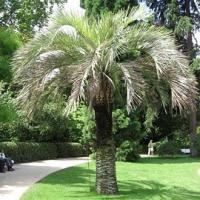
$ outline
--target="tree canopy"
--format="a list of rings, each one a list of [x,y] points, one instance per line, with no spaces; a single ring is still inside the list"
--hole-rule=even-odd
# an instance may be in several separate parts
[[[126,92],[126,106],[128,111],[143,103],[154,102],[161,101],[164,107],[170,102],[165,100],[171,90],[171,101],[173,108],[179,108],[180,111],[195,109],[195,99],[197,94],[195,77],[190,72],[187,59],[176,47],[175,40],[171,33],[164,28],[148,24],[149,13],[142,7],[124,11],[120,11],[115,14],[109,12],[101,15],[98,20],[84,16],[78,16],[62,11],[57,12],[50,20],[48,26],[44,28],[31,40],[16,52],[13,59],[14,74],[15,80],[22,88],[18,95],[17,101],[21,107],[29,115],[35,112],[37,107],[43,106],[49,97],[59,100],[65,92],[67,86],[70,87],[71,94],[69,96],[65,108],[65,113],[68,114],[76,109],[81,101],[85,101],[93,108],[95,113],[96,133],[96,189],[98,193],[112,194],[118,191],[116,180],[115,161],[115,154],[112,127],[112,106],[115,101],[116,92],[116,88],[122,87]]]
[[[0,26],[11,26],[16,29],[25,34],[29,34],[33,32],[35,27],[41,28],[44,24],[46,21],[48,16],[52,11],[52,9],[55,3],[61,3],[64,1],[60,0],[46,0],[42,1],[34,0],[28,1],[30,0],[2,0],[0,3],[0,11],[1,15],[0,20]]]
[[[54,89],[55,94],[59,93],[58,86],[62,85],[63,81],[73,83],[72,92],[67,105],[70,110],[76,106],[80,99],[85,99],[86,93],[85,87],[88,85],[93,92],[99,91],[99,88],[92,88],[98,86],[97,78],[99,73],[105,73],[106,78],[111,87],[115,87],[115,82],[112,70],[115,65],[115,71],[120,70],[128,88],[127,95],[127,104],[129,109],[133,106],[141,101],[143,95],[148,95],[145,91],[146,86],[150,84],[152,89],[152,77],[158,77],[157,81],[166,82],[172,88],[172,101],[174,106],[179,106],[180,109],[187,107],[186,101],[192,103],[192,99],[195,92],[192,90],[194,81],[191,75],[186,78],[187,70],[187,61],[181,53],[176,48],[173,37],[166,30],[142,23],[136,25],[131,28],[129,25],[132,21],[146,18],[140,8],[136,12],[134,8],[127,17],[124,12],[120,12],[112,18],[112,14],[102,15],[102,18],[97,25],[95,21],[89,21],[84,17],[73,17],[63,12],[58,13],[57,16],[51,19],[52,24],[35,36],[35,38],[18,51],[15,55],[13,62],[15,69],[15,78],[19,78],[24,87],[19,96],[19,101],[22,101],[23,107],[30,106],[30,99],[35,102],[39,100],[38,95],[43,93],[45,87],[52,88],[54,81],[59,81]],[[58,69],[60,74],[49,80],[48,77],[53,73],[57,73]],[[160,95],[162,100],[163,94],[159,92],[159,88],[155,88]],[[124,22],[119,22],[120,17],[127,20]],[[103,62],[105,66],[102,68],[97,67]],[[94,79],[87,79],[92,75],[97,77]],[[143,61],[137,58],[143,55]],[[34,92],[38,93],[36,101]],[[27,70],[33,72],[27,75]],[[178,66],[174,71],[174,65]],[[79,73],[79,71],[85,71],[85,73]],[[133,76],[137,81],[132,80]],[[99,58],[100,54],[104,58]],[[128,60],[125,59],[128,54]],[[102,62],[101,59],[107,59]],[[65,72],[66,76],[62,77]],[[69,71],[67,65],[70,66]],[[69,58],[66,61],[65,57]],[[68,74],[70,70],[70,77]]]
[[[93,16],[95,17],[99,16],[101,12],[109,11],[113,11],[115,12],[121,9],[127,9],[128,7],[132,8],[131,7],[138,5],[138,1],[136,0],[82,0],[81,3],[81,4],[86,10],[87,15]]]

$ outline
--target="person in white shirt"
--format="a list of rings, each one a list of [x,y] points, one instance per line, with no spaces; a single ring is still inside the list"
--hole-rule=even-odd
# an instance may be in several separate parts
[[[154,153],[154,147],[153,140],[150,140],[149,144],[148,145],[148,155],[153,155]]]

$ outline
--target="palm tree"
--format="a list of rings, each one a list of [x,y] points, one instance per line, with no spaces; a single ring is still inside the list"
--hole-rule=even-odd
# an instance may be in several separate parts
[[[36,108],[43,105],[48,96],[58,99],[62,93],[66,92],[66,87],[71,87],[71,93],[66,104],[65,115],[77,108],[80,101],[84,100],[95,111],[96,133],[96,191],[99,193],[110,194],[117,193],[118,190],[116,178],[115,159],[115,149],[112,132],[112,110],[117,88],[122,87],[126,89],[127,101],[127,110],[129,111],[133,108],[148,100],[153,101],[154,98],[159,99],[162,103],[164,107],[167,103],[166,98],[170,90],[172,106],[181,110],[195,109],[196,83],[194,76],[189,72],[187,60],[183,54],[178,51],[174,41],[174,37],[167,31],[164,28],[156,27],[145,22],[149,16],[142,7],[134,8],[130,12],[121,11],[115,14],[111,13],[102,14],[98,20],[92,19],[85,16],[79,16],[61,11],[51,17],[49,24],[23,47],[17,51],[13,59],[13,64],[15,73],[14,80],[19,83],[22,87],[17,98],[18,102],[25,111],[30,115],[35,112]]]

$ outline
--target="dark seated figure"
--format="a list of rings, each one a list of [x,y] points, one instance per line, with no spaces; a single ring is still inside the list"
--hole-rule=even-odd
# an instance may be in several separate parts
[[[0,172],[5,172],[6,170],[6,166],[8,170],[9,171],[13,171],[14,170],[12,166],[13,166],[14,162],[15,161],[11,160],[11,158],[6,157],[4,153],[1,152],[0,155]]]
[[[5,172],[5,168],[6,170],[5,166],[6,164],[4,159],[0,157],[0,172]]]

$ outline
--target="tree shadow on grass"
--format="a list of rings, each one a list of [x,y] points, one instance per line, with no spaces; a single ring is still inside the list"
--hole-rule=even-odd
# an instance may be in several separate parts
[[[184,157],[156,157],[154,158],[141,158],[138,163],[147,164],[184,164],[195,163],[200,162],[200,158]]]
[[[46,177],[40,181],[38,182],[55,185],[56,184],[73,184],[82,184],[87,183],[90,177],[94,177],[95,175],[95,171],[90,169],[85,168],[85,167],[78,166],[74,166],[72,167],[58,171]]]
[[[154,181],[140,180],[132,181],[134,180],[128,180],[123,182],[119,182],[120,188],[120,194],[123,196],[116,199],[126,199],[126,197],[131,196],[133,200],[134,199],[142,199],[147,200],[151,199],[172,200],[199,200],[200,198],[200,192],[193,191],[187,190],[187,189],[183,187],[171,186],[162,184]]]
[[[90,200],[103,200],[107,199],[120,200],[169,200],[200,200],[200,192],[191,191],[186,189],[187,188],[172,186],[171,187],[152,181],[146,181],[142,180],[140,181],[136,180],[138,181],[129,181],[119,182],[119,193],[116,195],[107,195],[109,196],[96,194],[96,192],[95,191],[89,192],[77,191],[77,193],[70,193],[67,197],[71,200],[79,199],[79,200],[88,198]]]
[[[188,188],[173,186],[165,185],[158,182],[153,181],[141,180],[134,180],[118,181],[119,187],[119,194],[115,195],[108,195],[110,196],[96,194],[94,190],[94,184],[95,170],[87,169],[83,167],[76,166],[76,167],[69,168],[66,170],[62,170],[53,174],[50,176],[42,180],[42,184],[47,184],[56,185],[56,184],[64,186],[66,189],[70,187],[69,192],[65,194],[64,198],[72,200],[82,199],[97,200],[104,200],[108,199],[119,200],[176,200],[200,200],[200,192],[192,191],[186,189]]]

